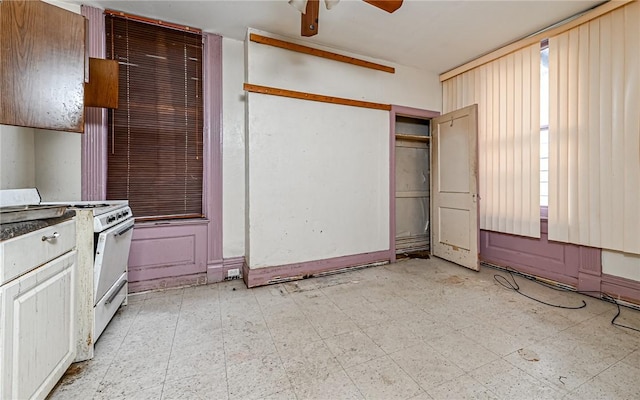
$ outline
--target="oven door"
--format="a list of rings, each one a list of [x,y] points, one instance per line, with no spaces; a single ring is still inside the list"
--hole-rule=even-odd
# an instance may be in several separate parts
[[[115,283],[122,274],[127,271],[127,265],[134,224],[134,220],[130,219],[98,234],[94,268],[94,305],[96,305]]]

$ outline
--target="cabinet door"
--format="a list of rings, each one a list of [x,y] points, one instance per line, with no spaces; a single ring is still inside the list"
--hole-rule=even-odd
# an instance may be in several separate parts
[[[63,131],[84,132],[84,125],[85,24],[82,16],[55,6],[39,1],[0,1],[0,88],[0,124],[23,126]]]
[[[64,373],[75,357],[75,320],[74,315],[76,254],[74,250],[5,285],[0,289],[2,301],[2,316],[0,334],[0,386],[2,390],[0,398],[13,399],[44,399]]]

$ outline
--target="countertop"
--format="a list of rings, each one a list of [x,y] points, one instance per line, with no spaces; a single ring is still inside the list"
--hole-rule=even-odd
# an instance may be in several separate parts
[[[67,209],[63,215],[59,217],[53,218],[10,223],[0,224],[0,241],[4,241],[12,238],[32,232],[49,226],[57,224],[75,217],[75,210]]]

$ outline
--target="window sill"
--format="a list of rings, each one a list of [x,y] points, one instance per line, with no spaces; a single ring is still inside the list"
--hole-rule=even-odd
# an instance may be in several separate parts
[[[207,224],[211,221],[206,218],[196,218],[192,219],[176,219],[172,220],[152,221],[135,221],[135,228],[142,228],[165,227],[181,226],[198,225],[203,225]]]
[[[541,221],[548,221],[548,206],[541,206],[540,209],[540,217]]]

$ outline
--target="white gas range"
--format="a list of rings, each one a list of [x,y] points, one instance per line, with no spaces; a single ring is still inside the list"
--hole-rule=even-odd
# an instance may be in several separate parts
[[[134,224],[133,214],[126,201],[104,201],[41,203],[42,204],[63,204],[76,211],[76,221],[78,265],[76,312],[78,316],[77,327],[77,355],[75,361],[81,361],[93,358],[94,345],[120,306],[126,304],[128,287],[127,283],[128,259]]]

